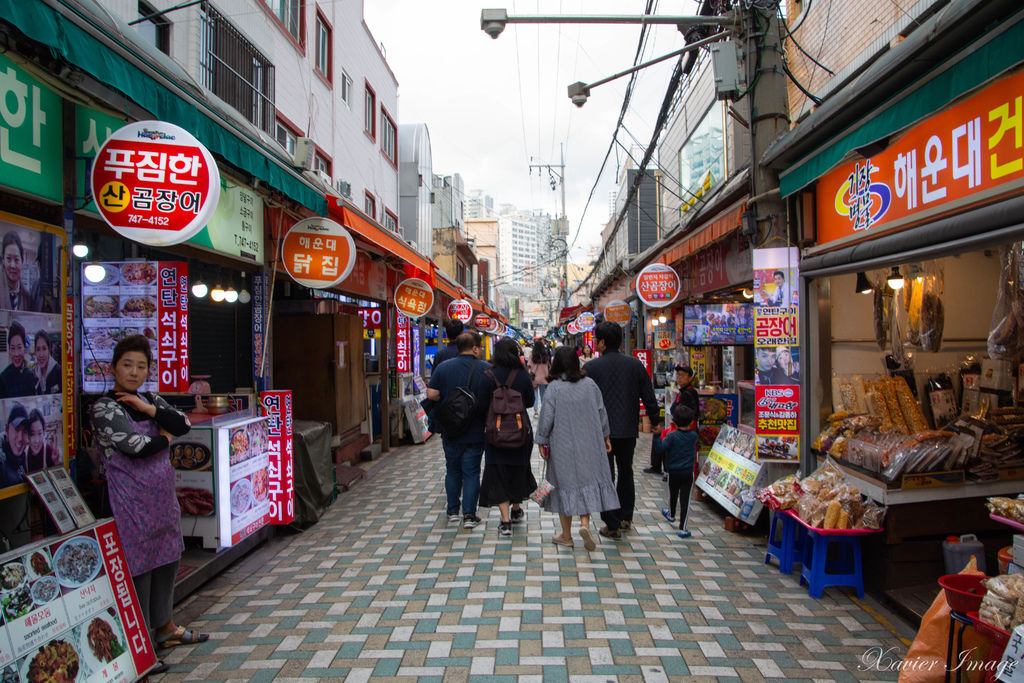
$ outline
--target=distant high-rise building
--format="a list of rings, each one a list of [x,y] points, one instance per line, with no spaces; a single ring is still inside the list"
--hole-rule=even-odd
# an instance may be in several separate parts
[[[481,190],[475,189],[468,191],[465,206],[465,219],[472,219],[485,218],[494,216],[494,198],[486,194]]]
[[[433,256],[432,248],[433,242],[432,219],[433,207],[431,200],[433,173],[429,132],[425,124],[399,124],[399,231],[405,240],[416,245],[419,251],[428,256]]]
[[[544,278],[547,244],[550,233],[551,216],[539,211],[530,212],[517,210],[510,210],[500,215],[498,221],[498,233],[499,275],[507,290],[528,294],[535,294]],[[510,205],[502,205],[503,211]]]

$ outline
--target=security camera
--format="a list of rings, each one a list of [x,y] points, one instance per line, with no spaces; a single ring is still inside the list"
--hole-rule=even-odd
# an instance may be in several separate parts
[[[590,94],[590,91],[586,84],[581,82],[577,82],[568,86],[568,94],[573,104],[581,108],[586,102]]]
[[[498,38],[505,28],[507,21],[507,11],[504,9],[483,9],[481,12],[481,27],[484,32],[494,39]]]

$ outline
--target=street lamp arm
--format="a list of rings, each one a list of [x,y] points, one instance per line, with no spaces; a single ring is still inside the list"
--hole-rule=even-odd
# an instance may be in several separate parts
[[[720,25],[731,21],[732,15],[713,16],[621,15],[528,15],[508,16],[506,9],[482,9],[481,14],[481,28],[493,38],[497,38],[503,31],[506,25],[512,23],[541,23],[560,24],[564,23],[585,24],[608,24],[673,25],[683,30],[690,27]]]

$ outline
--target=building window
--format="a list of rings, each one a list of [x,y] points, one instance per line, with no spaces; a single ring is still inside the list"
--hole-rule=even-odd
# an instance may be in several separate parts
[[[281,23],[287,32],[301,45],[304,43],[302,32],[302,0],[264,0],[265,3]]]
[[[146,42],[153,45],[162,52],[168,55],[170,54],[170,31],[171,23],[164,15],[154,16],[158,11],[146,2],[138,2],[139,22],[134,24],[135,28]]]
[[[299,134],[295,132],[288,126],[280,120],[277,120],[276,125],[275,138],[278,142],[287,152],[290,156],[294,156],[295,152],[296,142]]]
[[[374,196],[368,192],[365,193],[364,209],[366,214],[372,219],[376,220],[376,201]]]
[[[467,271],[465,265],[461,263],[457,263],[457,280],[460,285],[466,285]]]
[[[398,231],[398,219],[396,215],[389,210],[385,208],[384,222],[384,226],[389,230],[396,232]]]
[[[316,67],[320,74],[330,81],[332,77],[332,31],[331,27],[324,16],[318,10],[316,18]]]
[[[353,81],[349,75],[343,70],[341,76],[341,96],[346,105],[351,106],[351,93]]]
[[[372,139],[376,139],[376,98],[374,90],[367,83],[365,87],[364,110],[364,130]]]
[[[393,164],[397,165],[397,159],[396,155],[397,145],[397,128],[394,122],[387,114],[382,107],[381,112],[381,149],[384,154]]]
[[[276,134],[276,124],[274,100],[274,67],[269,60],[217,11],[208,3],[203,3],[201,14],[200,51],[200,80],[204,86],[242,114],[246,119],[268,134]]]
[[[314,171],[321,171],[331,177],[331,161],[324,155],[319,152],[314,155],[314,163],[313,167]]]

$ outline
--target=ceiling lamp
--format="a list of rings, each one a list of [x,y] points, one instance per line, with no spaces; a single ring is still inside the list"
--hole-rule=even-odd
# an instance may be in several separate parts
[[[873,290],[873,286],[866,276],[865,272],[857,272],[856,287],[856,292],[863,294],[871,293]]]
[[[200,280],[198,280],[192,285],[191,289],[192,295],[197,298],[202,298],[206,296],[209,289],[207,285]]]
[[[656,327],[660,324],[658,318],[652,318],[651,321],[651,325],[652,327]]]
[[[83,243],[75,243],[72,247],[72,252],[75,257],[80,258],[85,258],[89,252],[89,248],[87,244]]]
[[[904,285],[904,280],[899,271],[898,267],[893,266],[887,280],[887,285],[894,290],[900,290]]]
[[[242,274],[242,288],[238,294],[238,301],[243,304],[248,304],[251,300],[251,295],[249,291],[245,288],[246,273],[244,271]]]
[[[103,281],[106,276],[106,268],[98,262],[94,261],[85,267],[84,274],[85,279],[91,283],[98,283]]]
[[[213,301],[219,303],[225,300],[226,293],[222,285],[218,283],[210,292],[210,296]]]
[[[663,314],[659,316],[659,322],[663,324],[667,322],[667,317]]]
[[[232,287],[234,286],[230,286],[224,293],[224,300],[229,303],[235,303],[239,298],[239,293]]]

